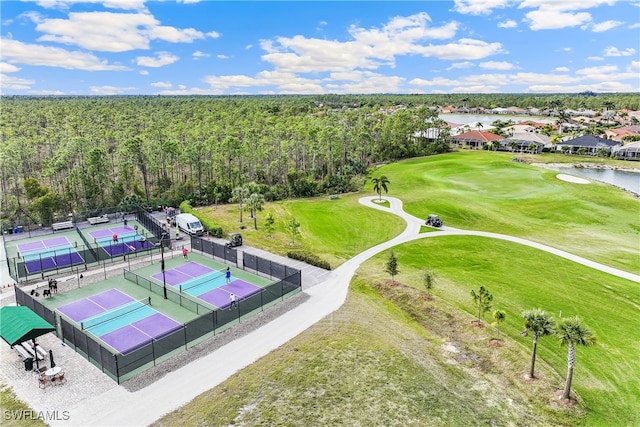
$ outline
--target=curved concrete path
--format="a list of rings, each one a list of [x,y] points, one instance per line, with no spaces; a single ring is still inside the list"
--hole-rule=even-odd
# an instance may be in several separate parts
[[[380,252],[402,243],[418,239],[450,235],[471,235],[502,239],[534,247],[629,280],[640,282],[640,276],[599,264],[551,247],[523,239],[492,233],[462,230],[445,226],[438,232],[419,234],[424,221],[404,212],[401,200],[385,196],[390,203],[390,208],[380,206],[373,202],[374,197],[362,197],[359,202],[366,206],[393,213],[403,218],[407,223],[405,230],[394,238],[369,249],[355,256],[327,275],[325,281],[304,291],[311,297],[305,302],[269,323],[184,367],[169,373],[151,385],[139,391],[130,392],[121,387],[116,387],[106,392],[82,401],[74,407],[64,408],[70,412],[70,420],[50,422],[54,425],[97,426],[142,426],[152,423],[162,416],[187,403],[197,396],[221,383],[234,374],[287,342],[342,306],[346,299],[350,281],[361,263]]]

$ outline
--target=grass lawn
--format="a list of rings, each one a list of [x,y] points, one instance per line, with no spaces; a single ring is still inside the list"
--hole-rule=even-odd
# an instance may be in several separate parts
[[[246,211],[243,215],[243,223],[239,223],[239,209],[237,205],[223,205],[216,207],[199,208],[198,214],[213,218],[228,232],[241,231],[246,245],[258,247],[285,256],[287,251],[294,249],[308,250],[327,261],[335,268],[346,260],[368,248],[394,237],[404,229],[405,225],[404,221],[394,215],[382,213],[364,207],[358,203],[358,199],[367,193],[341,195],[336,201],[324,198],[300,199],[269,203],[258,214],[257,222],[258,230],[254,229],[252,220]],[[288,231],[288,223],[291,218],[295,218],[300,224],[300,235],[295,237],[294,244]],[[265,219],[271,211],[275,220],[273,233],[269,236],[264,225]],[[241,224],[247,228],[241,229]]]
[[[554,171],[511,161],[513,153],[471,152],[466,151],[399,162],[381,167],[377,173],[389,176],[391,194],[403,200],[405,211],[422,218],[429,213],[438,213],[446,225],[466,229],[489,231],[521,237],[547,244],[607,265],[640,274],[640,224],[638,220],[640,202],[630,194],[609,185],[594,183],[587,185],[577,185],[557,179]]]
[[[483,345],[480,353],[471,348],[478,339],[477,333],[444,337],[444,332],[427,326],[446,317],[449,324],[466,324],[467,318],[457,318],[459,311],[443,304],[444,311],[426,307],[438,305],[411,298],[401,290],[395,296],[403,302],[397,304],[363,281],[356,279],[345,306],[286,344],[235,375],[221,385],[204,393],[180,409],[160,419],[155,426],[211,425],[361,426],[367,425],[386,426],[549,425],[575,425],[582,413],[581,408],[559,409],[550,407],[544,398],[530,397],[529,387],[501,375],[518,359],[528,359],[523,348],[516,344],[499,348]],[[548,378],[554,378],[552,371],[540,362],[540,372]],[[531,388],[549,387],[549,381],[543,380],[532,384]],[[489,335],[480,331],[483,343],[489,343]]]
[[[501,327],[501,331],[528,349],[531,345],[531,337],[522,337],[518,334],[523,328],[522,311],[540,307],[556,318],[578,315],[598,338],[598,345],[593,347],[577,347],[577,360],[573,384],[588,410],[586,425],[640,425],[640,358],[640,332],[637,327],[640,302],[640,284],[605,274],[537,250],[508,242],[479,237],[457,236],[445,236],[412,242],[393,248],[401,272],[395,279],[420,289],[424,286],[419,276],[426,267],[435,272],[439,282],[433,292],[436,296],[475,317],[476,313],[470,293],[483,285],[494,295],[493,308],[506,311],[506,318]],[[539,340],[538,356],[547,362],[564,378],[566,371],[566,347],[560,347],[555,337],[544,337]],[[389,276],[383,272],[388,255],[384,252],[359,268],[371,281]],[[523,373],[528,369],[529,358],[525,357],[518,362]],[[486,313],[484,321],[491,324],[490,313]],[[555,386],[562,389],[563,382],[557,382]]]

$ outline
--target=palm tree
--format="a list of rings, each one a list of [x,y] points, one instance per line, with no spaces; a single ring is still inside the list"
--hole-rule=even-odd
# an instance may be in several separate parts
[[[568,364],[567,371],[567,376],[563,393],[562,399],[570,399],[570,393],[573,371],[575,364],[575,345],[589,346],[596,343],[596,338],[588,328],[584,325],[579,317],[575,317],[562,319],[558,325],[555,333],[558,337],[561,345],[568,345],[568,351],[567,360]]]
[[[497,309],[493,313],[493,317],[496,323],[497,329],[497,339],[500,340],[500,323],[504,321],[506,317],[506,313],[502,310]]]
[[[523,312],[522,315],[525,320],[525,331],[522,333],[525,334],[530,331],[533,335],[533,347],[530,367],[529,378],[535,378],[534,374],[538,337],[547,336],[553,334],[554,330],[554,320],[544,311],[540,309],[535,309]]]
[[[384,175],[383,175],[379,178],[372,178],[372,181],[374,185],[373,189],[378,193],[380,201],[381,201],[381,193],[384,188],[385,193],[388,193],[388,189],[387,185],[391,183],[390,182],[386,176]]]
[[[241,224],[243,220],[242,218],[243,204],[250,195],[250,189],[245,186],[238,186],[232,190],[232,196],[231,201],[239,203],[240,219]]]

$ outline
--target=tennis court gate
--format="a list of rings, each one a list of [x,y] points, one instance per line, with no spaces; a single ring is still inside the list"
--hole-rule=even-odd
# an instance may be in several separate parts
[[[302,290],[301,271],[284,265],[281,269],[275,267],[274,271],[280,271],[288,276],[264,288],[258,293],[244,299],[232,310],[213,310],[198,302],[196,298],[184,295],[168,288],[168,298],[195,313],[199,316],[183,325],[183,328],[124,355],[112,352],[59,313],[46,307],[38,300],[18,287],[14,287],[17,304],[28,307],[56,328],[56,336],[117,382],[120,383],[165,360],[197,344],[210,337],[227,329],[242,319],[258,313],[289,296]],[[125,278],[159,295],[163,295],[163,286],[149,280],[125,269]],[[255,256],[257,265],[266,266],[270,261]]]

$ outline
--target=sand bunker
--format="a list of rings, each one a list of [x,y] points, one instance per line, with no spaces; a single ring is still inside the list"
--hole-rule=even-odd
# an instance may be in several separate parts
[[[558,174],[556,177],[561,180],[573,183],[580,184],[588,184],[591,182],[586,179],[581,178],[565,174]]]

